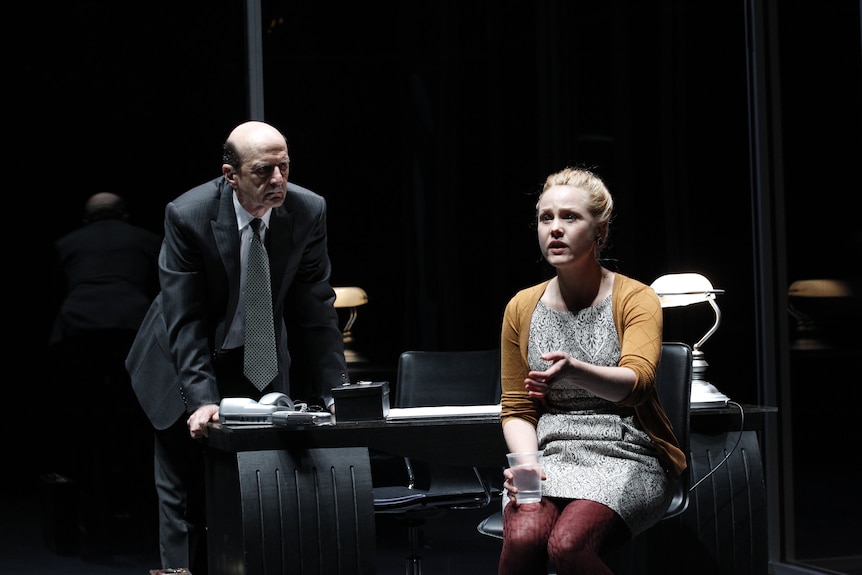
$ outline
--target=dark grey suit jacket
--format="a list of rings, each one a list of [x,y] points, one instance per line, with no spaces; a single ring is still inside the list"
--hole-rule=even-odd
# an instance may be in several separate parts
[[[165,207],[165,239],[159,258],[161,290],[147,313],[126,361],[136,396],[155,429],[164,429],[203,405],[221,401],[213,364],[214,354],[221,349],[239,301],[240,279],[240,239],[233,202],[233,191],[222,176],[188,191]],[[289,184],[284,205],[272,211],[267,239],[273,284],[275,325],[279,359],[279,372],[274,383],[275,390],[291,395],[290,374],[291,358],[299,349],[312,381],[301,383],[312,388],[318,397],[300,397],[308,401],[319,399],[331,403],[331,388],[349,381],[344,356],[343,341],[334,304],[335,293],[331,286],[326,227],[326,203],[322,197],[300,186]],[[288,344],[288,333],[298,335]]]

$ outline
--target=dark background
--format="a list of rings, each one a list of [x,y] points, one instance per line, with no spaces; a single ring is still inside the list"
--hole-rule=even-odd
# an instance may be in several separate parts
[[[588,165],[605,179],[617,203],[607,254],[612,268],[648,283],[664,273],[701,272],[721,290],[722,326],[703,347],[710,365],[707,377],[731,398],[744,403],[765,402],[758,361],[758,298],[757,278],[763,249],[756,223],[758,164],[753,161],[752,76],[751,6],[767,6],[771,23],[764,41],[774,45],[780,80],[765,97],[777,126],[774,229],[765,232],[777,246],[776,276],[783,287],[796,279],[824,277],[858,279],[862,239],[856,209],[862,153],[860,6],[853,0],[805,0],[776,2],[637,0],[570,2],[549,0],[340,3],[263,1],[264,118],[284,131],[291,143],[291,179],[328,199],[332,285],[360,285],[370,296],[353,329],[357,348],[385,373],[406,349],[480,349],[498,346],[502,308],[515,291],[549,277],[530,226],[537,189],[547,174],[569,165]],[[51,277],[45,265],[53,240],[80,224],[82,204],[92,192],[113,191],[129,199],[137,223],[161,233],[164,204],[187,189],[220,173],[221,145],[232,126],[249,118],[244,7],[242,0],[192,0],[170,3],[75,1],[20,5],[8,25],[24,31],[9,53],[7,124],[13,128],[5,163],[11,262],[45,285]],[[30,367],[12,386],[20,402],[39,396],[40,365],[52,312],[43,304],[42,289],[25,288],[14,278],[11,357],[25,359]],[[713,322],[709,306],[666,312],[665,339],[696,342]],[[859,400],[857,369],[845,369],[827,380],[794,384],[834,398],[827,409]],[[858,346],[833,363],[859,364]],[[23,234],[34,218],[40,226],[36,238]],[[833,434],[805,438],[832,444]],[[37,316],[20,322],[23,311]]]

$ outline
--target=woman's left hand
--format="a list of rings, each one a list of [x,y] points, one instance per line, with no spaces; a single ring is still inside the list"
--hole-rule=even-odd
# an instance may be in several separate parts
[[[563,376],[570,363],[570,355],[561,351],[554,351],[542,355],[542,359],[552,363],[547,370],[541,371],[530,371],[525,381],[525,387],[531,397],[544,398],[547,392],[553,385],[555,381]]]

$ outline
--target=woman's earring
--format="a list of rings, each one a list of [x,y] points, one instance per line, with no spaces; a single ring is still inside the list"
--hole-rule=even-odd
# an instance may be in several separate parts
[[[603,242],[603,240],[601,236],[596,236],[596,238],[595,240],[597,245],[601,246]]]

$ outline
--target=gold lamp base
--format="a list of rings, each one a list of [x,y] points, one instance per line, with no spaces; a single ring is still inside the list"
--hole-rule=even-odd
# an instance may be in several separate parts
[[[353,349],[353,337],[351,331],[353,325],[357,317],[357,307],[366,304],[368,301],[367,293],[361,288],[357,287],[335,287],[336,299],[334,305],[335,308],[349,308],[349,317],[343,330],[344,350],[345,361],[349,364],[363,363],[367,361],[365,357]]]

